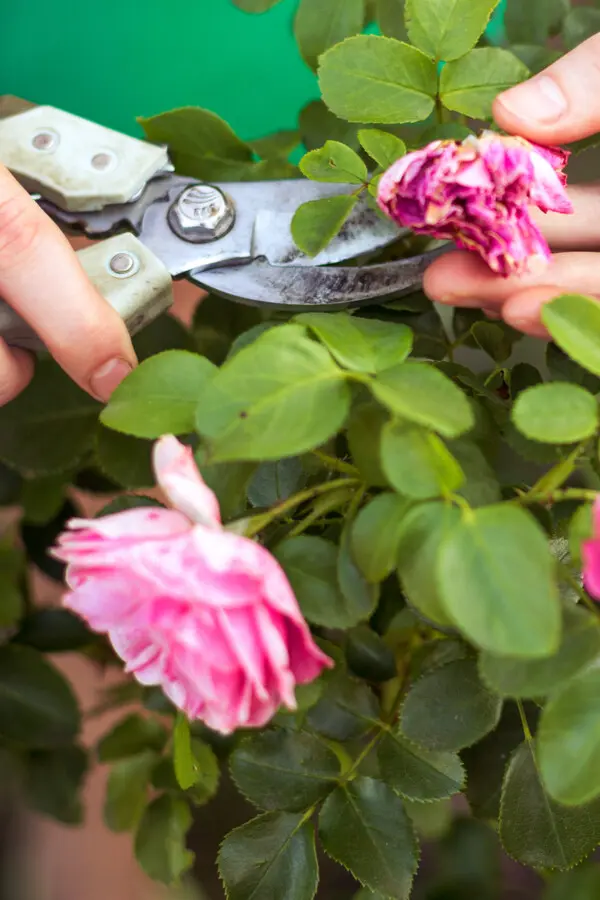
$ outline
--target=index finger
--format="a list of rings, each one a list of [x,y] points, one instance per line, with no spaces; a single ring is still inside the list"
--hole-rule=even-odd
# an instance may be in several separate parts
[[[596,34],[533,78],[499,95],[494,104],[494,116],[499,126],[511,133],[515,133],[542,144],[571,142],[594,134],[600,130],[600,34]]]
[[[90,283],[65,236],[4,167],[0,166],[0,294],[35,330],[59,364],[81,387],[101,400],[107,400],[116,386],[136,364],[136,358],[127,329],[118,314]]]

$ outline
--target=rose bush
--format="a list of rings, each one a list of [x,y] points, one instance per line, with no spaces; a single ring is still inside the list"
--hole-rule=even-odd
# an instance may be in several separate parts
[[[0,734],[6,772],[18,774],[32,806],[67,823],[81,822],[80,790],[89,764],[111,766],[104,814],[108,828],[132,832],[139,862],[154,879],[177,883],[194,861],[185,844],[194,806],[219,801],[219,774],[224,768],[258,813],[224,838],[217,862],[230,900],[312,900],[320,876],[314,841],[353,875],[360,900],[409,897],[420,859],[419,843],[437,837],[446,861],[427,897],[499,897],[498,848],[549,880],[547,900],[598,895],[600,872],[585,860],[600,843],[600,625],[598,557],[600,306],[587,296],[560,296],[543,310],[550,336],[543,364],[519,361],[519,333],[470,309],[443,321],[421,292],[347,312],[265,312],[212,296],[202,299],[190,329],[165,315],[134,341],[141,363],[102,409],[44,357],[28,390],[0,412],[0,502],[22,508],[19,524],[0,544]],[[149,140],[167,142],[179,172],[204,180],[299,177],[292,152],[303,144],[302,173],[313,179],[350,184],[347,194],[300,207],[293,221],[294,240],[306,252],[316,254],[338,232],[361,194],[373,203],[386,186],[391,210],[406,149],[431,164],[431,142],[454,141],[485,160],[486,178],[502,171],[483,151],[499,138],[469,139],[490,124],[493,98],[599,27],[600,8],[572,8],[567,0],[509,0],[505,46],[491,46],[484,32],[498,0],[301,0],[294,26],[301,54],[318,73],[322,97],[300,112],[299,129],[246,143],[213,113],[190,107],[141,121]],[[133,671],[98,701],[104,709],[139,702],[139,712],[126,715],[90,755],[80,744],[81,716],[73,691],[47,655],[75,650],[103,667]],[[528,197],[544,208],[563,203],[560,155],[541,165],[537,150],[509,141],[521,167],[513,217],[523,224]],[[39,608],[29,590],[28,564],[63,582],[66,561],[71,592],[63,609]],[[393,247],[361,264],[424,252],[436,237],[402,233]],[[115,495],[98,519],[77,522],[80,493]],[[461,207],[481,214],[489,186],[478,181]],[[521,262],[543,246],[528,232],[510,257]],[[264,12],[278,0],[234,0],[246,12]],[[469,872],[455,862],[468,820]],[[433,145],[453,158],[464,153],[456,143]],[[151,457],[156,439],[156,476],[164,491],[157,500]],[[493,195],[491,222],[502,217]],[[446,199],[459,196],[449,178]],[[163,435],[179,435],[185,450]]]

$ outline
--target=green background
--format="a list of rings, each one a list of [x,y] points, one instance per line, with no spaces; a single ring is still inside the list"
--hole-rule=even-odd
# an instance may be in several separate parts
[[[283,128],[296,128],[298,110],[319,95],[315,77],[301,59],[293,37],[292,22],[298,0],[285,0],[263,15],[249,15],[235,8],[230,0],[5,0],[6,7],[0,13],[0,94],[12,93],[37,103],[57,106],[127,133],[138,134],[135,116],[150,116],[178,106],[195,105],[207,107],[224,117],[244,139],[253,139]]]

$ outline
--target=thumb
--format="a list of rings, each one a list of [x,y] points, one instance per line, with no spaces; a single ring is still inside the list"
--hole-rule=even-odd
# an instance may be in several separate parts
[[[501,128],[542,144],[566,143],[587,137],[600,131],[600,34],[597,34],[532,79],[499,95],[494,104],[494,116]]]

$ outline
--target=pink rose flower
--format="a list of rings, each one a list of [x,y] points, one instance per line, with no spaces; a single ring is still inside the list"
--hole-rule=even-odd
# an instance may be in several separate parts
[[[583,571],[585,588],[590,595],[600,601],[600,495],[594,503],[593,512],[593,534],[591,539],[582,543]]]
[[[527,272],[534,258],[547,263],[551,256],[547,242],[531,218],[528,207],[535,205],[544,212],[573,213],[573,208],[565,190],[566,176],[563,172],[570,153],[557,148],[540,147],[517,137],[504,137],[485,131],[481,137],[469,137],[463,142],[439,141],[399,159],[382,176],[378,189],[378,204],[387,215],[402,226],[439,239],[452,240],[462,249],[477,252],[493,271],[505,276]]]
[[[295,709],[295,685],[312,681],[333,662],[316,647],[284,572],[269,552],[256,542],[222,529],[217,498],[201,479],[190,450],[170,435],[156,442],[153,460],[157,481],[175,508],[140,507],[93,520],[73,519],[59,539],[53,555],[68,564],[66,606],[84,618],[93,630],[107,634],[117,654],[125,661],[126,667],[143,685],[160,685],[169,699],[191,719],[201,719],[213,730],[228,734],[241,727],[261,727],[283,706]]]

